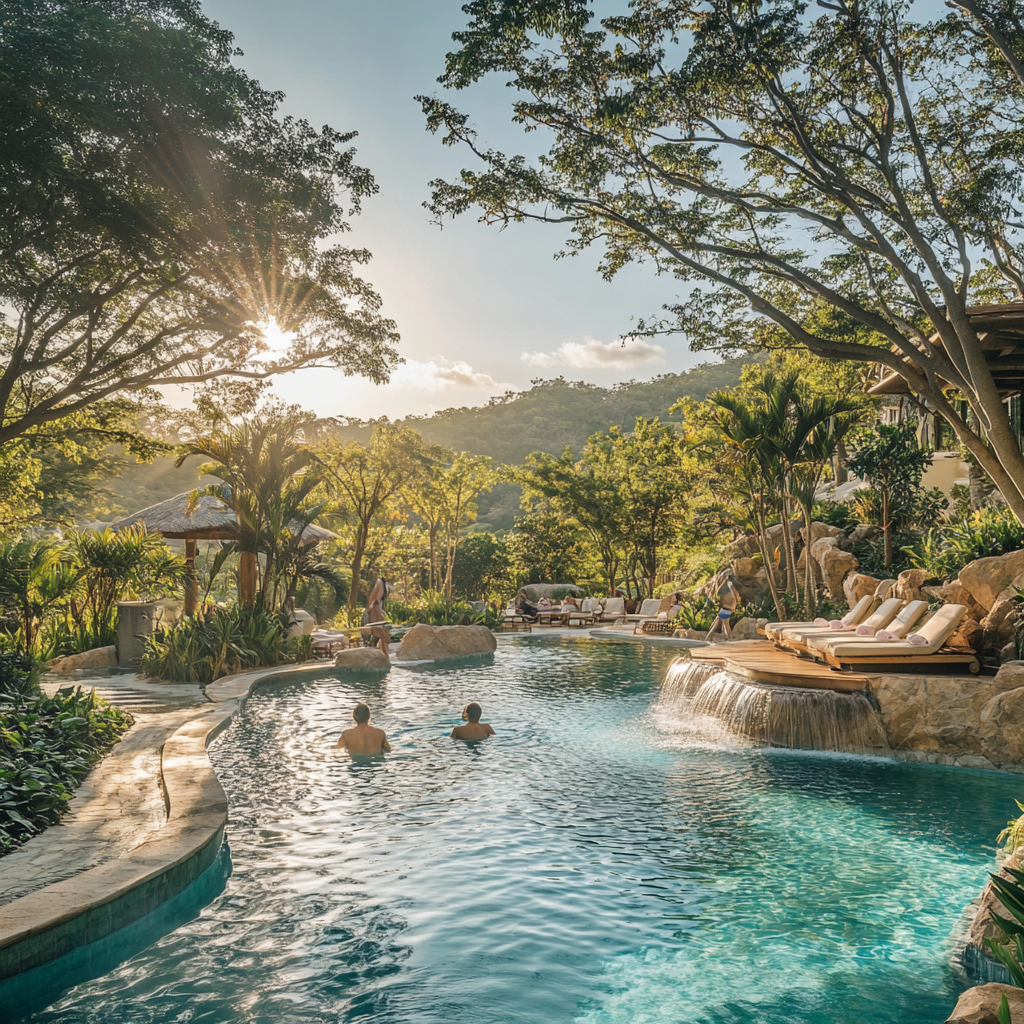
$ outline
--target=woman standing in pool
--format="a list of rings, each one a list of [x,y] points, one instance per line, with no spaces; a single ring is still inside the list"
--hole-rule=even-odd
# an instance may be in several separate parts
[[[386,620],[386,615],[384,609],[384,602],[391,588],[383,577],[378,577],[368,597],[367,608],[362,617],[362,625],[373,624],[369,629],[363,630],[361,635],[365,638],[369,635],[377,637],[379,641],[379,647],[390,662],[389,652],[390,634]]]

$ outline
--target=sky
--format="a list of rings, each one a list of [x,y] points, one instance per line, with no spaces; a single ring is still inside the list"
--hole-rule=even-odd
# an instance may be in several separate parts
[[[473,212],[439,229],[421,204],[430,197],[429,180],[454,175],[473,158],[466,152],[447,148],[425,130],[423,114],[412,96],[443,92],[437,81],[454,32],[466,23],[457,0],[205,0],[205,14],[233,33],[244,54],[238,63],[265,87],[287,94],[281,112],[344,131],[357,130],[358,162],[372,170],[380,191],[365,201],[344,244],[370,249],[374,257],[365,274],[383,297],[383,313],[397,322],[404,362],[384,387],[330,370],[308,370],[278,378],[273,388],[282,398],[324,416],[397,417],[456,406],[485,404],[490,396],[528,388],[531,379],[560,376],[604,385],[684,370],[708,357],[689,353],[682,337],[619,343],[635,318],[649,317],[678,296],[677,283],[644,267],[630,267],[609,284],[596,271],[599,252],[555,261],[565,231],[553,225],[515,225],[504,231],[478,223]],[[497,80],[448,98],[470,115],[484,145],[510,152],[534,152],[538,143],[511,123],[511,91]]]

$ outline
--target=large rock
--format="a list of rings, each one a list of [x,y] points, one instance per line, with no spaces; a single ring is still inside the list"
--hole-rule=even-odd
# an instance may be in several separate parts
[[[386,654],[380,648],[359,647],[341,651],[336,655],[335,664],[337,668],[353,671],[375,671],[385,673],[390,670],[390,663]]]
[[[959,574],[959,581],[977,603],[987,611],[992,608],[1000,594],[1010,586],[1016,579],[1024,574],[1024,550],[1018,550],[1004,555],[978,559],[964,567]]]
[[[491,653],[496,649],[496,641],[492,632],[484,625],[456,626],[432,626],[424,624],[417,624],[405,634],[396,655],[395,661],[448,660],[480,654]]]
[[[972,618],[979,621],[985,617],[988,610],[977,602],[968,588],[959,579],[955,579],[942,586],[926,586],[921,588],[923,594],[947,604],[961,604],[966,606],[968,610],[967,614]]]
[[[46,666],[46,672],[61,674],[70,674],[79,670],[96,670],[116,668],[118,664],[116,647],[110,646],[52,660]]]
[[[816,521],[813,521],[810,526],[811,546],[816,541],[825,537],[834,537],[838,539],[843,536],[842,530],[832,525]],[[806,544],[806,527],[802,527],[797,534],[798,539]]]
[[[1003,995],[1007,997],[1011,1022],[1024,1021],[1024,989],[996,983],[992,983],[968,989],[960,996],[955,1008],[945,1024],[999,1024],[998,1011]]]
[[[909,569],[900,573],[893,589],[893,596],[905,601],[912,601],[927,600],[926,596],[922,594],[921,587],[931,575],[926,569]]]
[[[1002,591],[997,596],[988,614],[981,619],[980,623],[983,630],[986,649],[993,651],[1000,649],[1012,639],[1016,630],[1018,614],[1017,587],[1024,583],[1024,575]]]
[[[751,535],[743,535],[724,547],[724,556],[726,560],[732,562],[740,559],[751,558],[760,553],[756,538]]]
[[[873,595],[878,585],[881,581],[869,575],[852,572],[846,576],[843,582],[843,591],[848,605],[852,609],[862,597]]]
[[[858,544],[872,539],[881,535],[882,531],[880,527],[870,524],[857,524],[849,534],[847,538],[851,544]]]
[[[759,640],[766,639],[758,633],[758,629],[764,627],[768,622],[767,618],[756,618],[747,616],[736,623],[732,628],[732,639],[737,640]]]
[[[1024,685],[994,695],[981,710],[978,734],[991,759],[999,763],[1024,764]],[[1000,673],[1012,668],[1021,669],[1021,663],[1008,663],[1000,668]],[[1003,679],[1016,677],[1008,675]]]
[[[810,549],[810,553],[820,567],[822,579],[831,598],[837,601],[843,594],[843,582],[848,573],[856,569],[859,563],[854,555],[839,548],[835,537],[825,537],[813,543]]]

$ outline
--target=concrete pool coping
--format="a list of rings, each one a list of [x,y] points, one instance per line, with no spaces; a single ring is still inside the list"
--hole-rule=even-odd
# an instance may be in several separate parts
[[[228,816],[228,801],[207,754],[207,745],[228,725],[255,685],[265,681],[323,674],[325,666],[320,663],[259,669],[224,678],[206,688],[209,702],[198,706],[195,714],[164,739],[160,753],[160,773],[168,816],[162,827],[127,853],[37,889],[0,906],[0,982],[56,960],[78,948],[97,941],[144,916],[191,884],[209,868],[219,853]]]

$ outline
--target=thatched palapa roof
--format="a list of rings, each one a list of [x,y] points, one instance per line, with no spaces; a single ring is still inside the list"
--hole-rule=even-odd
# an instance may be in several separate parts
[[[219,499],[211,495],[200,495],[190,515],[187,511],[191,492],[185,492],[111,523],[109,528],[115,531],[142,524],[149,533],[158,533],[168,539],[231,540],[237,536],[237,520],[233,511]],[[312,524],[303,529],[302,538],[306,544],[335,539],[337,535],[322,527]],[[296,521],[291,527],[296,530],[300,524]]]

